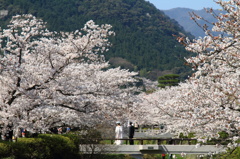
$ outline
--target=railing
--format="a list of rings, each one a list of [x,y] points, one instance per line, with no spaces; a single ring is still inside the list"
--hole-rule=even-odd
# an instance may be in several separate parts
[[[134,132],[145,133],[150,133],[148,132],[152,133],[159,134],[167,132],[166,131],[166,129],[159,129],[149,128],[147,129],[139,128],[134,130],[136,131]]]
[[[148,143],[152,141],[153,142],[157,144],[158,145],[166,144],[173,145],[180,145],[188,143],[187,144],[189,145],[198,143],[196,139],[185,139],[187,138],[179,139],[174,139],[170,138],[166,139],[160,138],[132,138],[134,139],[125,138],[123,139],[103,139],[106,140],[110,140],[112,145],[113,143],[114,145],[114,141],[117,140],[121,140],[125,141],[126,144],[128,144],[130,140],[137,141],[138,141],[139,145],[144,145],[144,141],[148,142]]]
[[[187,145],[194,145],[198,142],[197,141],[196,139],[180,138],[160,138],[135,138],[131,139],[127,138],[120,139],[110,138],[106,138],[102,139],[103,138],[99,139],[93,139],[85,140],[87,139],[82,139],[81,142],[94,143],[92,144],[105,143],[114,144],[114,141],[117,140],[121,140],[125,143],[124,144],[128,145],[130,140],[133,140],[136,146],[137,145],[153,144],[160,145]]]
[[[82,142],[81,142],[79,147],[81,152],[88,154],[96,153],[101,152],[101,153],[116,154],[137,154],[139,155],[151,153],[149,154],[180,154],[184,153],[191,154],[204,154],[224,152],[226,148],[224,145],[221,145],[215,144],[222,140],[215,140],[215,143],[211,142],[211,144],[207,143],[203,144],[198,143],[197,145],[197,139],[180,138],[182,139],[176,138],[137,138],[129,139],[127,138],[119,139],[120,140],[126,142],[121,145],[115,145],[113,141],[118,140],[118,139],[112,138],[105,139],[91,139],[90,140],[82,139]],[[131,140],[135,141],[133,145],[129,145],[129,140]],[[155,142],[154,144],[149,142]]]
[[[127,138],[118,139],[114,138],[99,138],[95,139],[91,138],[93,139],[83,139],[82,138],[81,143],[90,144],[88,143],[95,144],[103,143],[106,144],[115,144],[113,143],[117,140],[122,140],[124,145],[125,144],[128,145],[130,140],[133,140],[135,145],[145,145],[149,144],[162,145],[195,145],[198,143],[197,139],[183,138],[135,138],[131,139]],[[223,140],[218,140],[214,139],[216,140],[212,140],[206,143],[199,143],[202,145],[226,145],[227,142],[223,142]]]

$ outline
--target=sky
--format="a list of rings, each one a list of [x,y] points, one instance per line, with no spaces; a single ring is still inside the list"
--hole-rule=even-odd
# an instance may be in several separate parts
[[[179,7],[184,8],[188,8],[196,10],[200,10],[204,8],[208,8],[219,9],[221,8],[220,5],[217,4],[213,1],[215,0],[146,0],[155,5],[158,9],[163,10],[168,10],[170,9]]]

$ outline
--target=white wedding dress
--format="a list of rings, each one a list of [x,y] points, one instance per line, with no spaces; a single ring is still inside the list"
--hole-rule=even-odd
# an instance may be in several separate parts
[[[117,127],[116,125],[115,131],[116,135],[115,138],[118,139],[122,139],[123,137],[123,135],[122,126],[118,125]],[[117,145],[121,145],[122,144],[122,140],[116,140],[115,143]]]

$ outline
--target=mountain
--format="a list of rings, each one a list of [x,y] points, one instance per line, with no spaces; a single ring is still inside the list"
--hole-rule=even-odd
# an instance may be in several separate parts
[[[177,21],[171,19],[149,2],[142,0],[0,0],[0,10],[7,12],[8,14],[0,19],[0,23],[3,28],[7,23],[12,15],[29,13],[45,21],[49,30],[60,31],[72,31],[81,28],[89,20],[93,20],[98,24],[108,23],[113,26],[112,30],[116,32],[116,36],[111,38],[110,40],[113,44],[109,52],[105,54],[107,60],[110,60],[112,66],[120,66],[132,70],[139,71],[141,76],[147,77],[150,79],[156,80],[158,76],[170,73],[178,74],[183,78],[190,74],[191,69],[184,65],[184,57],[191,55],[186,51],[184,47],[178,43],[173,35],[185,34],[187,36],[193,37],[192,35],[184,31],[183,27],[180,26]]]
[[[171,18],[175,20],[188,32],[189,32],[197,38],[200,37],[204,37],[205,35],[204,31],[192,20],[191,21],[190,15],[191,14],[188,14],[193,12],[207,20],[209,22],[216,22],[216,19],[210,14],[205,11],[205,9],[199,10],[195,10],[187,8],[172,8],[174,9],[167,10],[163,10],[164,13]],[[217,14],[222,13],[222,11],[218,10],[212,10]],[[204,26],[203,25],[207,22],[202,21],[199,21],[200,25]],[[211,29],[212,27],[208,24]]]

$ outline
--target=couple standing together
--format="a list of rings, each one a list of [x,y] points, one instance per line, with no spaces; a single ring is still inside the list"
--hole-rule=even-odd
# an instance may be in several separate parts
[[[134,143],[134,141],[132,140],[134,136],[135,129],[131,121],[129,124],[128,136],[130,140],[129,141],[130,145],[133,145]],[[121,125],[120,122],[117,122],[117,125],[115,129],[116,136],[114,137],[117,139],[122,139],[123,137],[123,130]],[[120,145],[122,144],[122,140],[116,140],[115,143],[116,145]]]

